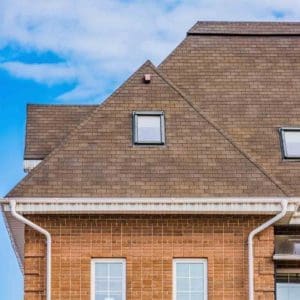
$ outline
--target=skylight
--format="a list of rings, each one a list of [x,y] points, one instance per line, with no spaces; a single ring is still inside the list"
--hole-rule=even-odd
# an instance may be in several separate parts
[[[133,126],[134,144],[159,144],[161,145],[165,143],[164,130],[164,116],[163,112],[158,112],[149,111],[145,112],[133,112]]]
[[[288,159],[292,159],[299,158],[300,160],[300,128],[281,128],[280,132],[281,132],[282,145],[284,158]]]

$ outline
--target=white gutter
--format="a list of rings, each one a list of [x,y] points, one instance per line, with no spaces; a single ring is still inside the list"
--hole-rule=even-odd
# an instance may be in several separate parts
[[[9,213],[10,209],[9,204],[10,200],[16,200],[18,212],[24,214],[99,214],[112,213],[116,214],[141,213],[147,214],[151,213],[166,214],[243,214],[266,215],[274,215],[281,211],[281,201],[285,199],[289,200],[288,212],[294,213],[300,200],[300,198],[266,197],[196,197],[192,198],[184,197],[155,198],[151,197],[139,198],[114,197],[116,198],[105,197],[101,198],[25,198],[19,197],[17,198],[6,198],[0,201],[4,211]]]
[[[254,269],[253,244],[253,240],[254,236],[267,228],[281,219],[286,215],[288,207],[288,200],[284,199],[281,201],[281,205],[282,209],[281,212],[269,220],[259,226],[252,231],[250,233],[248,237],[248,277],[249,283],[248,287],[249,291],[249,300],[254,300]]]
[[[46,260],[47,258],[46,267],[46,273],[47,271],[46,280],[46,298],[47,300],[51,300],[51,237],[50,233],[41,227],[27,219],[18,213],[17,214],[16,207],[16,201],[11,199],[10,204],[11,212],[12,216],[21,222],[29,226],[42,234],[46,237],[47,247],[47,255]]]

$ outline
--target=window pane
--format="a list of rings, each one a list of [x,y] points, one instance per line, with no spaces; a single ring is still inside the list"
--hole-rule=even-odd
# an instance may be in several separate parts
[[[187,293],[177,293],[176,298],[176,300],[191,300],[189,298],[189,294]]]
[[[108,280],[104,280],[106,279],[102,280],[96,280],[95,288],[96,292],[103,292],[108,290]]]
[[[102,294],[96,294],[96,298],[94,299],[99,300],[106,300],[108,296],[109,295],[105,294],[101,293]]]
[[[189,278],[177,278],[177,282],[176,287],[177,285],[177,291],[181,292],[184,291],[189,291]]]
[[[161,123],[160,121],[161,117],[159,116],[138,116],[137,119],[137,127],[138,125],[137,132],[138,136],[136,137],[138,138],[138,142],[161,142]]]
[[[191,296],[190,300],[204,300],[204,296],[203,293],[192,293]]]
[[[121,277],[122,275],[122,264],[120,263],[114,263],[110,265],[110,277]]]
[[[122,281],[120,280],[111,280],[110,283],[110,290],[116,292],[121,292],[122,290]]]
[[[300,274],[295,272],[296,273],[277,273],[276,276],[276,286],[277,300],[296,300],[300,299]]]
[[[96,263],[95,268],[95,274],[96,278],[99,277],[107,277],[108,275],[108,264],[106,263]]]
[[[190,276],[193,277],[203,277],[203,264],[199,263],[193,263],[191,264],[190,265]]]
[[[191,287],[191,291],[194,292],[202,292],[203,290],[203,280],[199,278],[200,279],[191,279],[191,283],[190,281]]]
[[[284,131],[283,134],[284,134],[284,138],[285,144],[284,143],[285,149],[285,153],[287,157],[300,157],[300,131]]]
[[[187,263],[177,263],[177,277],[189,277],[189,264]]]

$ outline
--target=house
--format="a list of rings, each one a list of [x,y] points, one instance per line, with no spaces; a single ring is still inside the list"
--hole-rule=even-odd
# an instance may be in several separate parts
[[[254,22],[197,22],[188,32],[181,44],[157,67],[147,61],[103,103],[95,106],[81,106],[29,105],[27,111],[26,142],[24,164],[28,174],[1,202],[13,246],[24,274],[25,286],[25,299],[82,299],[101,300],[160,299],[167,300],[264,299],[291,300],[300,299],[300,215],[298,211],[300,197],[300,23]]]

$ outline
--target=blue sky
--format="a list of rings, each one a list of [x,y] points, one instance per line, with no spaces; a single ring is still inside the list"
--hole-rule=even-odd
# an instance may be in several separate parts
[[[232,0],[193,0],[189,1],[169,0],[151,1],[83,0],[74,1],[60,0],[47,1],[19,0],[0,0],[0,197],[4,196],[24,175],[22,168],[23,159],[26,103],[75,104],[99,103],[109,94],[140,65],[147,59],[151,59],[156,65],[183,39],[187,30],[198,20],[261,20],[298,21],[300,16],[300,2],[296,0],[254,0],[250,1]],[[23,291],[22,277],[12,250],[2,217],[0,215],[0,299],[17,300],[22,299]]]

